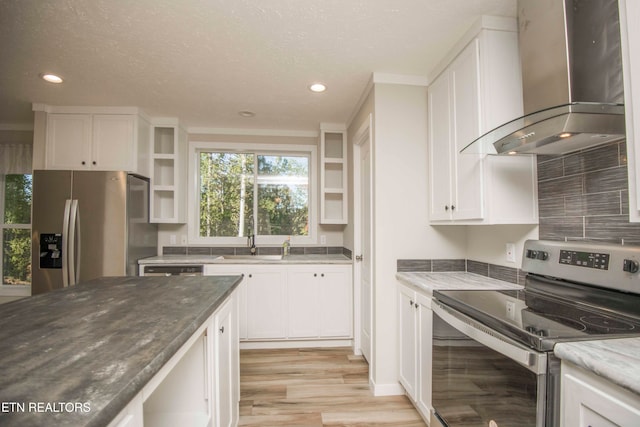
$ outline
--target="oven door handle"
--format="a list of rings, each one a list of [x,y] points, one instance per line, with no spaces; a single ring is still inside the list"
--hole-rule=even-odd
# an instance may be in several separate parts
[[[465,315],[443,305],[437,301],[433,301],[432,307],[433,313],[439,316],[442,320],[460,332],[493,350],[498,352],[520,364],[532,372],[538,375],[546,373],[547,358],[546,353],[539,353],[520,345],[514,341],[500,334],[485,327],[479,323]]]

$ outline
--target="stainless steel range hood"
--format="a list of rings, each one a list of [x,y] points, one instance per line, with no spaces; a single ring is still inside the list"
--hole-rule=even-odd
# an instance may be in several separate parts
[[[519,45],[523,77],[524,116],[514,120],[485,134],[463,149],[462,153],[516,154],[525,153],[560,155],[625,138],[624,97],[618,7],[618,0],[518,0]]]

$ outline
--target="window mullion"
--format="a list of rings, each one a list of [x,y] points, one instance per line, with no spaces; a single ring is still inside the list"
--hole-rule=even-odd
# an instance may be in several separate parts
[[[254,235],[258,235],[258,153],[253,153],[254,160],[253,163],[253,229]]]

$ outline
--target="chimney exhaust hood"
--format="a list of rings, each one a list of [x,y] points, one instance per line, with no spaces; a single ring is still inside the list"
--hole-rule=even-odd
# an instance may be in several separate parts
[[[617,0],[518,0],[519,43],[523,82],[524,115],[483,135],[463,149],[462,153],[561,155],[625,138],[624,97],[618,6]]]

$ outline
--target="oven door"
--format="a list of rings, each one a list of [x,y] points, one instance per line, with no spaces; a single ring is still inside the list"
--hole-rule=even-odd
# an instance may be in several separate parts
[[[433,363],[432,368],[434,421],[439,421],[443,426],[456,427],[544,427],[545,421],[547,353],[540,353],[503,336],[459,312],[434,300],[433,309]]]

